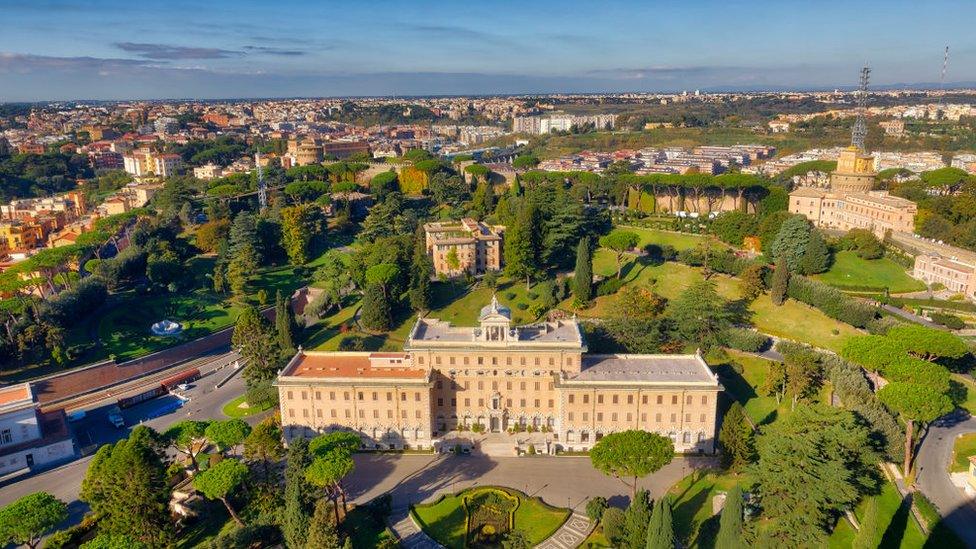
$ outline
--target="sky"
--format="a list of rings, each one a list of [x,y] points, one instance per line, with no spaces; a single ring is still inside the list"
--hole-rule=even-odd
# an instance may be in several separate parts
[[[754,89],[812,89],[856,85],[859,66],[870,63],[874,84],[939,82],[944,47],[951,46],[947,82],[976,82],[976,3],[971,0],[879,1],[790,0],[768,1],[535,1],[531,0],[379,1],[210,0],[116,1],[0,0],[0,102],[82,99],[235,98],[388,95],[446,95]]]

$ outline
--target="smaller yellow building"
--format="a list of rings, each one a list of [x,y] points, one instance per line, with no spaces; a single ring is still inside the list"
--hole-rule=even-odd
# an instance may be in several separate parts
[[[474,275],[502,268],[502,243],[505,226],[490,226],[470,218],[465,218],[457,222],[433,222],[424,225],[426,250],[433,262],[435,273],[439,275],[456,276],[466,273]]]

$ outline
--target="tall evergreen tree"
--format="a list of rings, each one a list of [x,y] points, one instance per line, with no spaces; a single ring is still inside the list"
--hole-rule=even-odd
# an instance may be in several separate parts
[[[284,511],[282,519],[282,529],[287,549],[305,549],[311,520],[314,489],[308,483],[305,476],[305,470],[312,460],[307,441],[303,438],[298,438],[291,443],[288,451],[287,464],[285,472]]]
[[[422,227],[418,227],[414,239],[414,250],[411,264],[408,296],[411,307],[415,312],[424,312],[430,309],[431,301],[431,281],[434,271],[432,262],[426,251],[425,235]]]
[[[801,272],[806,275],[825,272],[829,268],[830,262],[830,251],[824,238],[819,230],[813,229],[810,234],[810,237],[800,262]]]
[[[579,242],[577,249],[575,271],[573,281],[573,292],[576,299],[583,303],[589,302],[592,297],[592,251],[589,236],[584,236]]]
[[[306,549],[340,549],[339,537],[336,528],[336,523],[331,508],[332,504],[324,498],[319,498],[315,505],[314,513],[311,520],[308,532],[308,537],[305,545]]]
[[[629,546],[633,548],[639,548],[647,536],[648,525],[652,515],[652,504],[648,491],[642,489],[637,491],[635,496],[625,512],[625,527]]]
[[[812,228],[809,221],[801,215],[795,215],[783,222],[771,247],[771,255],[779,259],[784,259],[791,271],[801,272],[801,262],[811,237]]]
[[[294,338],[294,332],[295,324],[292,309],[289,302],[290,300],[282,296],[280,289],[276,295],[275,324],[278,342],[282,353],[290,354],[295,351]]]
[[[743,497],[741,489],[739,485],[735,485],[726,495],[725,504],[721,513],[719,530],[715,544],[716,549],[738,549],[744,546],[742,540],[743,518]]]
[[[89,504],[94,514],[99,517],[99,531],[112,534],[127,535],[152,546],[165,546],[173,540],[172,524],[167,511],[170,493],[158,435],[148,427],[138,425],[130,434],[129,438],[101,447],[91,462],[81,486],[80,499]]]
[[[526,282],[526,288],[530,287],[531,278],[537,275],[539,271],[540,241],[538,214],[536,207],[530,202],[525,204],[518,216],[514,225],[507,233],[504,251],[506,265],[505,270],[510,277],[518,279],[524,278]]]
[[[669,496],[664,496],[655,502],[647,530],[645,547],[648,549],[673,549],[675,544],[672,511],[672,504]],[[638,544],[633,547],[639,547]]]
[[[392,323],[392,318],[391,307],[387,297],[381,285],[376,283],[367,285],[362,302],[362,306],[360,320],[363,326],[370,330],[381,331],[389,330]]]
[[[772,282],[770,289],[770,297],[773,304],[778,306],[783,304],[786,300],[790,274],[789,268],[787,263],[783,258],[778,258],[774,269]]]
[[[740,403],[734,402],[724,417],[719,437],[723,452],[722,459],[723,465],[736,473],[740,472],[755,459],[754,435],[752,427],[747,420],[743,408]]]

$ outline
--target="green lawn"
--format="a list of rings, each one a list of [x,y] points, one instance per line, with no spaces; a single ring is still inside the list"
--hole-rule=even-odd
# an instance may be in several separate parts
[[[586,539],[581,546],[584,549],[609,549],[613,546],[611,544],[604,534],[601,527],[598,527],[594,529]]]
[[[700,269],[673,262],[655,265],[643,258],[637,258],[630,254],[625,254],[622,272],[624,280],[629,284],[642,284],[652,287],[654,292],[668,299],[675,299],[686,289],[694,283],[703,279]],[[591,307],[577,312],[580,316],[586,318],[605,318],[611,316],[617,295],[609,295],[595,298]],[[594,255],[593,268],[595,274],[606,277],[616,276],[615,258],[613,252],[600,248]],[[719,294],[731,301],[741,297],[738,281],[732,277],[716,274],[710,280],[716,283]],[[563,309],[571,310],[572,297],[560,304]]]
[[[725,246],[720,242],[707,236],[650,229],[626,225],[619,225],[618,228],[635,233],[640,237],[639,247],[642,248],[649,244],[664,245],[670,245],[677,250],[692,249],[704,242],[709,240],[720,245]]]
[[[714,539],[718,531],[719,515],[712,515],[712,500],[719,492],[726,492],[739,483],[745,491],[751,483],[750,478],[743,476],[735,476],[702,471],[694,473],[684,478],[669,489],[669,493],[673,498],[673,521],[676,535],[684,547],[705,547],[710,548],[714,546]]]
[[[242,407],[245,402],[246,395],[240,395],[223,406],[222,413],[226,416],[233,418],[242,418],[261,413],[271,408],[273,406],[260,406],[262,405],[254,406]]]
[[[782,306],[775,306],[768,295],[762,295],[748,307],[752,314],[751,322],[760,331],[768,334],[793,340],[837,352],[841,350],[845,341],[851,336],[862,334],[859,330],[845,323],[829,318],[819,310],[789,298]]]
[[[882,486],[880,494],[873,497],[877,501],[878,511],[878,536],[875,540],[874,546],[884,548],[920,548],[926,546],[927,537],[922,531],[910,514],[910,505],[902,500],[901,496],[893,484],[886,481]],[[829,547],[838,549],[851,547],[856,535],[856,531],[846,519],[842,518],[838,522],[828,542]],[[868,497],[864,499],[854,512],[860,521],[863,517]]]
[[[737,351],[729,350],[728,354],[730,359],[723,364],[711,365],[718,371],[722,383],[728,394],[742,405],[748,417],[757,425],[761,425],[773,420],[790,408],[787,402],[777,404],[775,397],[758,394],[764,384],[770,368],[772,361]]]
[[[955,441],[953,452],[953,459],[950,465],[950,472],[966,472],[969,468],[969,457],[976,455],[976,433],[969,433],[958,437]]]
[[[882,292],[886,287],[892,293],[899,293],[925,290],[925,285],[921,282],[910,277],[905,268],[887,257],[875,260],[866,260],[859,258],[853,251],[842,251],[835,254],[833,264],[827,272],[813,277],[826,283],[840,288],[853,287],[860,289],[872,288]]]
[[[952,374],[951,382],[954,389],[958,389],[960,395],[965,394],[957,403],[958,406],[970,412],[970,414],[976,414],[976,384],[968,376],[964,376],[960,374]]]
[[[463,504],[463,498],[488,490],[500,490],[518,499],[518,505],[514,514],[514,528],[522,530],[528,538],[531,544],[535,545],[548,538],[564,523],[571,513],[568,509],[552,507],[537,498],[531,498],[519,491],[507,488],[479,487],[465,490],[457,494],[446,495],[434,503],[414,506],[410,512],[424,531],[447,548],[461,548],[465,547],[466,529],[466,514]]]

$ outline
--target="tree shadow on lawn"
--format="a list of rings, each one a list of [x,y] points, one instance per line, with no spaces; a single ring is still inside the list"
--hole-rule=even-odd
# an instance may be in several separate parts
[[[689,546],[692,540],[691,533],[695,531],[697,526],[696,521],[696,515],[701,508],[709,503],[709,496],[711,495],[714,484],[706,487],[702,487],[700,491],[686,501],[682,501],[674,508],[675,524],[675,530],[681,533],[682,542],[684,546]],[[685,493],[698,483],[704,474],[704,471],[695,471],[692,481],[686,489]],[[679,501],[684,496],[684,492],[680,497],[676,498],[675,501]]]
[[[909,496],[902,499],[902,500],[896,512],[889,523],[880,541],[879,548],[887,548],[896,549],[900,547],[907,528],[911,507],[911,500]]]

